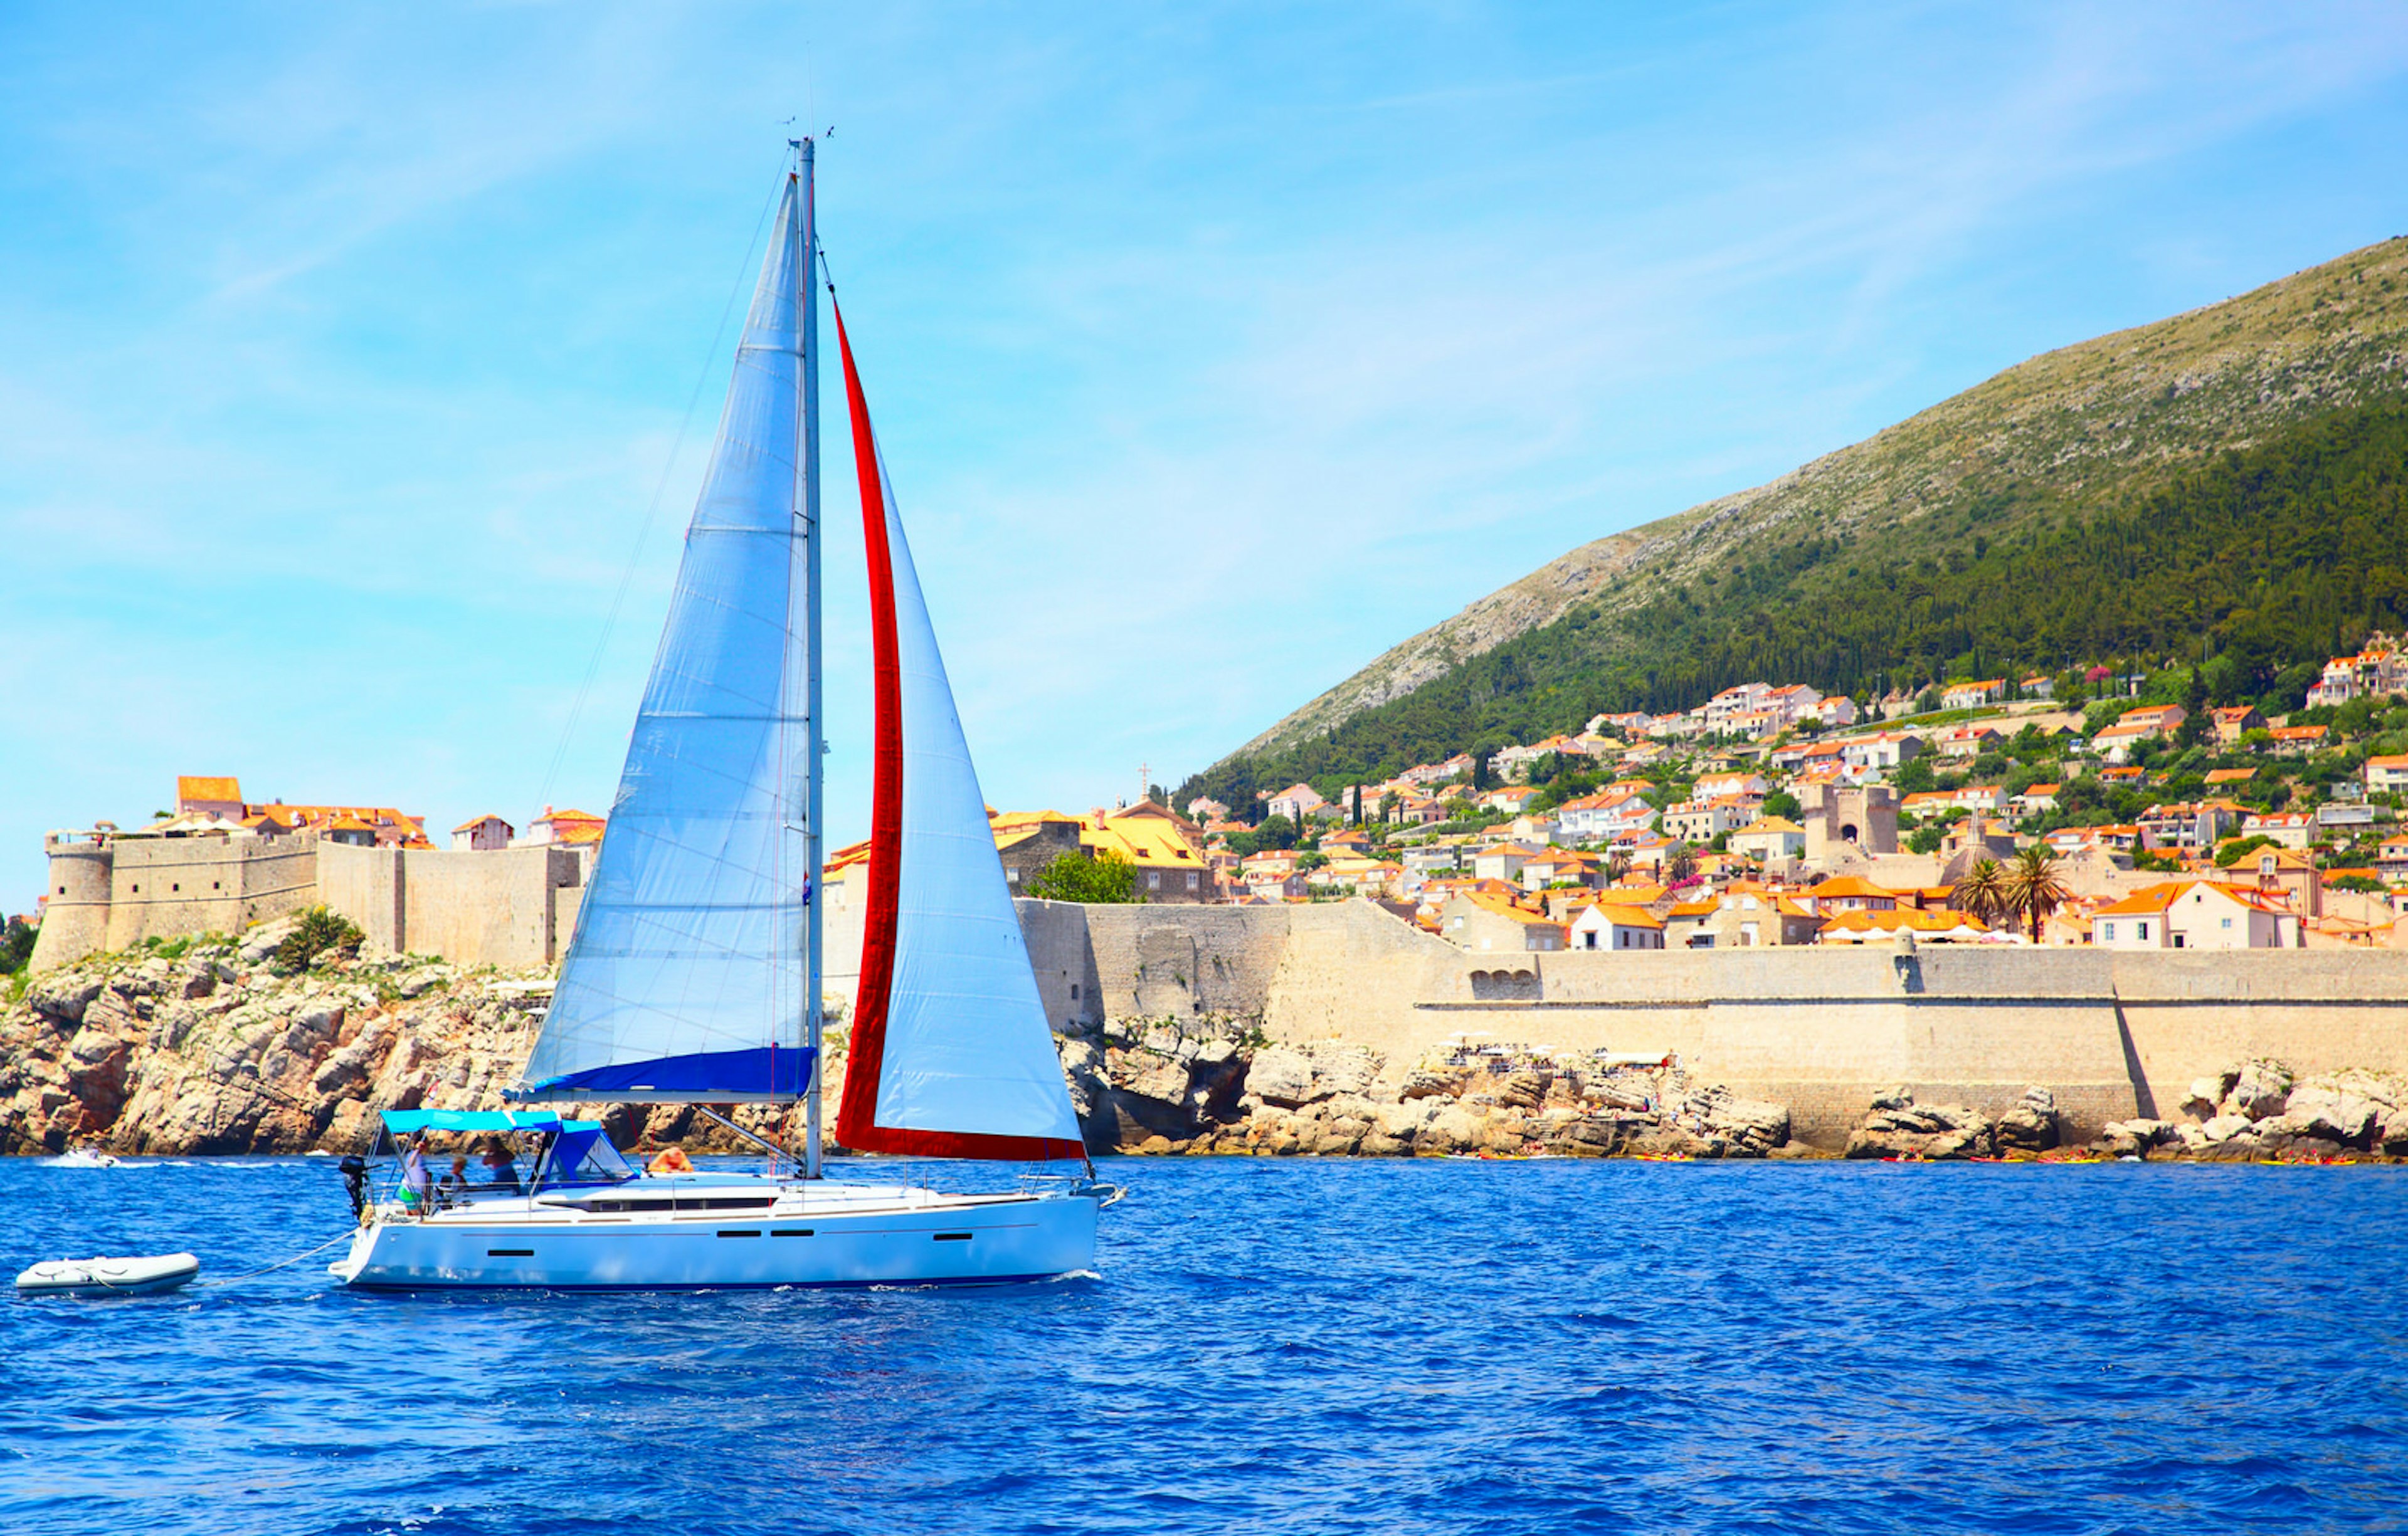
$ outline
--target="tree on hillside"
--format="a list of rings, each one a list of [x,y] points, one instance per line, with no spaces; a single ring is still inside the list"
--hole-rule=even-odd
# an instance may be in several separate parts
[[[2021,849],[2003,877],[2003,912],[2021,915],[2028,925],[2030,941],[2037,946],[2042,940],[2042,928],[2047,917],[2069,899],[2072,892],[2057,878],[2057,863],[2044,844],[2035,844]]]
[[[1113,849],[1091,859],[1079,852],[1065,852],[1027,879],[1025,894],[1045,899],[1096,904],[1141,903],[1145,899],[1139,889],[1135,863]]]
[[[12,974],[22,969],[29,960],[38,933],[38,926],[12,917],[0,931],[0,974]]]
[[[1267,816],[1254,831],[1253,837],[1255,851],[1272,851],[1288,849],[1295,846],[1300,835],[1297,824],[1283,814]]]
[[[1765,797],[1761,808],[1761,815],[1768,818],[1777,817],[1796,820],[1802,815],[1802,804],[1796,795],[1785,789],[1776,789]]]

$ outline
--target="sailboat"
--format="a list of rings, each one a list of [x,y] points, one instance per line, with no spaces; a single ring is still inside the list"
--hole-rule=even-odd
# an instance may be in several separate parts
[[[644,1288],[1008,1282],[1076,1274],[1093,1264],[1098,1209],[1117,1193],[1093,1178],[851,348],[833,301],[867,548],[875,705],[867,930],[836,1138],[854,1152],[1046,1163],[1077,1158],[1084,1174],[1024,1176],[1002,1192],[968,1193],[826,1177],[822,1153],[824,811],[817,268],[811,140],[798,140],[738,348],[729,392],[615,800],[548,1014],[506,1111],[387,1110],[383,1131],[407,1141],[440,1132],[536,1147],[529,1176],[376,1193],[351,1167],[358,1233],[329,1272],[353,1288]],[[600,1124],[544,1106],[629,1103],[804,1106],[801,1155],[757,1172],[638,1173],[618,1154]]]

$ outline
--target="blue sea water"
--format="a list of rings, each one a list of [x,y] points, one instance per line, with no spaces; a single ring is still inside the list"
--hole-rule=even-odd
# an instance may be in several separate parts
[[[149,1300],[0,1301],[0,1532],[780,1532],[2392,1531],[2408,1529],[2408,1177],[2386,1169],[1128,1159],[1112,1165],[1132,1194],[1107,1214],[1098,1278],[987,1290],[390,1298],[337,1291],[314,1259],[253,1281]],[[89,1171],[0,1159],[8,1267],[70,1254],[194,1250],[220,1277],[290,1255],[348,1225],[337,1173],[326,1159],[219,1159]]]

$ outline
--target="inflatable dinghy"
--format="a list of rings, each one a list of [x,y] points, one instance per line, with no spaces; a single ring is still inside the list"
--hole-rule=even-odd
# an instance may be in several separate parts
[[[194,1279],[201,1265],[190,1252],[161,1256],[110,1257],[49,1261],[35,1265],[20,1274],[15,1283],[21,1296],[57,1295],[93,1297],[150,1294],[175,1290]]]

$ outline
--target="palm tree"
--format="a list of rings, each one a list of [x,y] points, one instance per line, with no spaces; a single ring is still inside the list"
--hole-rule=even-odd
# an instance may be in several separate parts
[[[2044,844],[2037,843],[2021,849],[2003,880],[2004,910],[2023,915],[2028,921],[2031,943],[2039,945],[2045,918],[2072,894],[2057,877],[2057,863]]]
[[[1955,888],[1951,897],[1952,905],[1986,924],[2004,912],[2010,911],[2006,881],[2000,867],[1995,860],[1985,858],[1976,860]]]

